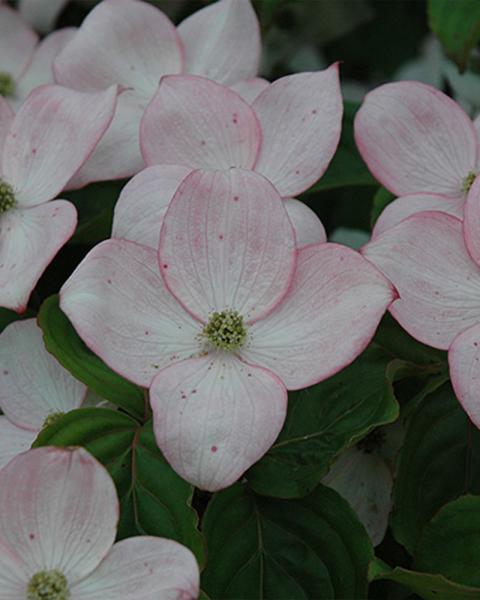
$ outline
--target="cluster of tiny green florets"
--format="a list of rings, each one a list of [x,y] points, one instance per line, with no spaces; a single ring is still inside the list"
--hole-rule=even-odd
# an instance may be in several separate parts
[[[247,333],[242,316],[236,311],[227,310],[220,312],[215,312],[211,315],[207,324],[203,329],[202,333],[208,340],[212,346],[219,349],[231,351],[240,348],[244,343],[246,339]]]
[[[0,72],[0,96],[7,97],[13,96],[15,89],[15,83],[12,77],[8,73],[4,72]]]
[[[66,413],[58,411],[60,412],[55,412],[48,415],[45,420],[43,424],[42,428],[45,428],[53,424]]]
[[[27,600],[67,600],[70,596],[68,589],[68,585],[66,577],[59,570],[53,570],[49,571],[42,571],[35,574],[31,579],[27,588]]]
[[[15,195],[12,187],[7,183],[0,178],[0,214],[4,213],[10,209],[15,206],[16,202]]]
[[[474,171],[470,171],[463,181],[461,189],[462,192],[467,193],[470,189],[477,175]]]

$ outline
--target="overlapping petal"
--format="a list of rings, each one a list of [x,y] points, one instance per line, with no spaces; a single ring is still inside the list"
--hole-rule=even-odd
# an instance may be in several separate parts
[[[201,332],[201,324],[195,321],[179,304],[166,288],[160,273],[155,250],[124,240],[109,240],[98,245],[91,251],[64,285],[61,291],[61,306],[86,344],[113,369],[139,385],[148,386],[159,370],[175,361],[184,359],[199,352],[201,348],[196,336]]]
[[[169,463],[183,478],[202,489],[214,491],[232,484],[244,471],[261,457],[274,442],[280,431],[286,415],[287,395],[285,387],[277,377],[267,370],[249,365],[231,355],[213,353],[206,356],[177,363],[161,371],[151,385],[150,396],[154,417],[154,430],[157,442]]]
[[[44,345],[42,333],[34,318],[9,324],[0,336],[0,407],[7,417],[18,426],[35,431],[40,429],[49,415],[60,412],[67,412],[80,406],[86,394],[86,386],[75,379],[47,351]]]
[[[141,122],[140,135],[143,158],[147,165],[160,164],[175,164],[195,168],[227,169],[232,166],[250,168],[254,166],[261,142],[261,131],[253,109],[237,94],[230,89],[205,78],[191,75],[174,75],[164,77],[161,82],[159,88],[145,112]]]
[[[436,348],[447,349],[457,334],[478,322],[480,313],[480,271],[467,252],[462,233],[462,222],[453,216],[438,212],[424,212],[409,217],[394,228],[388,230],[364,247],[363,254],[379,268],[393,282],[401,297],[389,308],[392,314],[413,337]]]
[[[397,82],[381,86],[368,94],[355,119],[355,139],[361,154],[375,177],[386,187],[398,196],[421,193],[442,194],[457,197],[461,192],[464,179],[476,166],[478,151],[477,135],[471,121],[458,104],[441,92],[420,82]]]
[[[296,272],[291,286],[281,304],[266,318],[254,324],[249,330],[249,344],[241,350],[241,356],[250,363],[262,366],[276,373],[289,389],[298,389],[306,387],[331,376],[350,363],[363,351],[373,336],[381,318],[394,297],[392,286],[378,270],[355,251],[344,246],[329,243],[309,246],[299,251]]]
[[[464,212],[464,233],[465,243],[469,253],[473,260],[480,266],[480,181],[480,177],[477,177],[469,191],[465,205]]]
[[[7,463],[17,455],[29,449],[39,433],[16,426],[4,416],[0,416],[0,469],[4,467]]]
[[[451,381],[456,395],[459,401],[473,423],[480,428],[480,401],[478,393],[478,388],[480,381],[480,316],[476,325],[459,334],[453,341],[450,347],[448,357]]]
[[[180,186],[165,216],[160,238],[159,257],[160,267],[168,288],[189,311],[199,319],[205,321],[211,312],[232,309],[241,313],[246,321],[256,320],[268,314],[284,296],[293,276],[296,259],[294,232],[286,211],[278,194],[271,184],[257,173],[239,169],[231,169],[227,171],[197,171],[188,176]]]
[[[230,86],[233,90],[237,92],[244,100],[250,104],[252,104],[254,101],[265,89],[269,87],[270,83],[265,79],[256,77],[248,80],[240,81]]]
[[[59,200],[45,204],[22,209],[13,209],[1,215],[0,224],[0,305],[21,312],[25,310],[30,294],[43,272],[62,246],[66,243],[73,233],[77,222],[76,210],[72,204],[65,201]]]
[[[9,74],[15,81],[27,67],[31,59],[33,52],[38,40],[37,36],[22,19],[18,13],[2,3],[0,6],[0,50],[1,62],[0,71]]]
[[[284,204],[293,227],[295,231],[297,247],[303,247],[310,244],[327,242],[327,237],[323,225],[318,217],[307,205],[300,201],[295,199],[286,199]]]

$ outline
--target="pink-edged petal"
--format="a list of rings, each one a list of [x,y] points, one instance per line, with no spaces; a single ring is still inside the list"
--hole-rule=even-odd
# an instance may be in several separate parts
[[[419,82],[397,82],[383,85],[368,94],[355,119],[355,140],[362,156],[374,176],[386,187],[398,196],[421,193],[442,194],[457,197],[461,191],[464,178],[475,168],[477,157],[477,137],[472,122],[460,106],[447,96],[434,88]]]
[[[19,427],[38,431],[50,414],[72,410],[80,406],[86,394],[86,386],[72,377],[45,348],[42,332],[34,318],[11,323],[0,335],[0,407],[7,417]]]
[[[197,337],[203,327],[187,313],[167,290],[160,274],[155,250],[126,240],[109,240],[96,246],[87,256],[64,285],[61,291],[61,306],[86,344],[112,368],[128,379],[142,386],[148,386],[159,370],[175,361],[190,357],[202,349]]]
[[[181,362],[166,368],[154,380],[149,392],[154,418],[154,431],[158,445],[171,465],[180,476],[201,489],[215,491],[232,484],[271,447],[282,428],[286,414],[287,398],[286,389],[280,380],[268,370],[248,365],[231,354],[213,354]]]
[[[114,543],[119,512],[118,501],[114,484],[105,468],[82,448],[69,449],[48,447],[42,447],[24,453],[16,457],[0,471],[0,538],[6,545],[17,553],[30,576],[39,571],[57,569],[63,573],[70,585],[92,572],[106,555]]]
[[[29,297],[39,278],[57,253],[73,234],[77,221],[77,215],[74,206],[69,202],[58,200],[46,204],[23,209],[13,209],[0,216],[0,306],[8,308],[21,312],[25,310]]]
[[[20,205],[29,206],[42,203],[55,197],[74,174],[81,167],[93,150],[112,120],[116,103],[117,89],[113,87],[103,92],[93,93],[84,93],[53,85],[47,85],[35,89],[29,96],[18,112],[10,129],[4,147],[2,166],[4,177],[14,189],[17,201]]]
[[[115,207],[112,229],[112,237],[126,239],[157,249],[159,244],[161,226],[167,209],[181,182],[190,174],[191,170],[185,167],[172,165],[150,166],[138,174],[123,188]]]
[[[13,122],[15,114],[14,113],[10,106],[4,98],[0,96],[0,172],[2,168],[2,161],[3,147],[6,140],[7,134]]]
[[[230,89],[201,77],[190,75],[174,75],[162,78],[159,88],[145,112],[141,122],[140,139],[143,157],[147,165],[158,164],[175,164],[195,168],[225,169],[234,166],[238,167],[253,168],[261,142],[261,133],[259,124],[253,110],[240,96]]]
[[[400,197],[388,205],[382,212],[376,222],[372,234],[372,239],[376,238],[385,231],[395,226],[408,217],[419,212],[432,211],[438,211],[446,213],[462,219],[464,211],[465,197],[449,198],[451,197],[429,194],[415,194],[413,195]]]
[[[266,80],[262,78],[255,78],[247,80],[238,82],[230,86],[233,90],[241,96],[244,100],[250,104],[252,104],[257,97],[267,88],[269,87],[270,83]]]
[[[4,4],[0,4],[0,71],[9,74],[15,81],[27,67],[31,59],[33,52],[38,40],[37,36],[22,19],[18,13]]]
[[[480,400],[478,392],[480,380],[480,316],[476,324],[460,334],[454,339],[450,347],[448,357],[451,379],[454,390],[457,397],[462,406],[476,427],[480,427]]]
[[[480,113],[473,121],[476,132],[477,132],[479,146],[480,144]]]
[[[182,70],[183,62],[180,38],[174,26],[162,12],[148,3],[136,0],[104,0],[88,14],[75,37],[55,60],[55,75],[58,83],[81,90],[100,90],[115,84],[149,95],[154,92],[162,75],[172,73],[178,73]]]
[[[469,191],[465,205],[464,212],[464,227],[463,225],[465,243],[468,251],[473,260],[480,266],[480,185],[480,177],[477,177]]]
[[[15,425],[4,416],[0,416],[0,469],[4,467],[12,459],[19,454],[29,449],[39,433],[37,432],[24,429]]]
[[[252,105],[261,124],[263,139],[261,149],[255,169],[266,176],[276,187],[282,197],[295,195],[308,188],[322,176],[334,155],[340,138],[343,107],[337,63],[324,71],[297,74],[281,78],[273,83],[257,97]]]
[[[44,84],[54,83],[53,66],[54,59],[67,43],[71,40],[75,33],[76,28],[65,28],[54,32],[46,37],[39,43],[34,52],[30,63],[28,67],[17,82],[15,93],[15,99],[19,105],[26,99],[28,95],[34,88]]]
[[[299,250],[296,273],[291,286],[282,303],[266,318],[253,325],[249,330],[249,342],[240,354],[250,363],[260,365],[276,373],[289,389],[300,389],[330,377],[353,361],[365,348],[373,336],[380,320],[394,297],[394,291],[383,275],[357,252],[349,248],[331,243],[310,246]]]
[[[295,231],[297,247],[300,248],[310,244],[327,242],[327,238],[324,226],[314,211],[301,201],[294,199],[286,199],[284,204],[291,222]]]
[[[113,119],[105,133],[86,162],[67,184],[67,189],[76,189],[84,186],[92,182],[115,179],[121,179],[131,177],[143,169],[145,165],[141,154],[140,147],[139,131],[141,118],[148,101],[142,96],[133,91],[128,90],[121,93],[118,99],[117,105]]]
[[[20,0],[19,5],[19,11],[24,20],[31,24],[36,30],[42,33],[50,31],[54,26],[57,19],[68,0],[48,0],[48,2],[40,0]]]
[[[252,78],[257,74],[260,62],[261,50],[260,28],[256,14],[249,0],[221,0],[196,12],[183,21],[178,28],[185,50],[185,71],[192,74],[203,75],[211,79],[227,85],[243,80]]]
[[[112,549],[96,570],[85,579],[74,586],[71,591],[71,600],[104,600],[110,598],[118,600],[196,600],[199,593],[199,570],[196,560],[191,551],[184,546],[172,540],[155,537],[138,536],[121,541],[114,545]]]
[[[29,578],[28,572],[19,557],[12,549],[5,545],[0,541],[0,589],[2,593],[2,600],[25,600],[25,591]]]
[[[255,172],[238,169],[227,171],[197,171],[188,176],[181,184],[165,216],[160,238],[159,264],[167,286],[185,307],[200,320],[206,321],[211,312],[231,309],[240,312],[246,321],[257,320],[272,310],[285,294],[292,279],[296,260],[294,232],[286,211],[278,194],[271,184]]]
[[[410,335],[427,344],[440,349],[447,349],[457,334],[479,321],[480,309],[480,271],[467,252],[462,235],[462,222],[453,216],[439,212],[424,212],[413,215],[382,234],[362,249],[362,253],[380,269],[392,282],[400,294],[400,298],[389,308],[392,314]]]

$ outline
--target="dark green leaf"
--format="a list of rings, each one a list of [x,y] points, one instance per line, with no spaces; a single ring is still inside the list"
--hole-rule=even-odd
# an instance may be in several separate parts
[[[203,587],[213,599],[247,599],[295,600],[344,598],[367,598],[367,568],[373,557],[373,550],[367,534],[346,501],[331,489],[320,486],[310,495],[299,500],[269,499],[257,496],[238,484],[214,496],[207,509],[203,527],[209,551],[209,560],[204,574]]]
[[[4,308],[0,308],[0,333],[11,323],[21,318],[22,317],[15,312]]]

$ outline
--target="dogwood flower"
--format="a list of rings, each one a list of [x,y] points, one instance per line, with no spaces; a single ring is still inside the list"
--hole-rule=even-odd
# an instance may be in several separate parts
[[[360,152],[375,178],[394,194],[400,197],[384,210],[375,227],[373,238],[410,215],[421,211],[438,210],[462,218],[465,199],[476,174],[480,171],[479,139],[476,129],[480,123],[478,119],[474,124],[460,106],[447,96],[434,88],[418,82],[397,82],[383,85],[368,94],[355,119],[355,139]]]
[[[0,588],[4,600],[149,600],[194,600],[199,594],[199,575],[197,563],[191,551],[173,540],[144,536],[128,538],[114,544],[119,516],[119,504],[114,484],[106,469],[82,448],[65,448],[43,447],[20,454],[0,471]]]
[[[75,29],[69,28],[58,30],[39,42],[38,37],[23,20],[18,13],[0,2],[0,96],[4,96],[15,111],[34,88],[40,85],[54,83],[53,70],[53,62],[55,57],[65,45],[73,36]]]
[[[79,90],[101,90],[116,83],[126,90],[120,97],[115,117],[110,128],[90,160],[70,185],[76,187],[95,180],[128,177],[140,171],[144,166],[139,146],[139,125],[142,114],[154,94],[163,75],[182,72],[198,73],[228,85],[254,78],[258,69],[261,47],[258,21],[249,0],[222,0],[191,15],[176,28],[161,11],[149,4],[136,0],[104,0],[91,11],[73,39],[57,57],[54,68],[57,82]],[[252,84],[255,91],[259,87],[255,79]],[[246,83],[247,93],[251,90]]]
[[[9,324],[0,335],[0,407],[4,414],[0,419],[0,467],[7,463],[12,457],[29,448],[41,429],[66,412],[81,407],[87,392],[86,386],[75,379],[47,351],[44,345],[41,331],[34,318]]]
[[[48,201],[57,196],[71,177],[84,163],[111,121],[115,108],[117,93],[115,87],[100,93],[82,93],[57,86],[41,86],[33,91],[15,116],[4,99],[0,98],[0,305],[21,312],[25,309],[31,292],[42,273],[58,251],[72,235],[77,222],[76,211],[72,204],[62,200]]]
[[[38,31],[42,33],[49,32],[54,26],[55,22],[63,9],[69,0],[19,0],[18,9],[23,19],[31,25]]]
[[[480,428],[480,404],[478,394],[478,384],[480,375],[480,178],[476,178],[466,200],[464,222],[452,215],[439,212],[424,212],[412,215],[394,227],[384,232],[364,247],[363,254],[381,269],[397,288],[401,297],[389,307],[392,314],[407,332],[420,341],[436,348],[448,350],[448,355],[452,384],[460,402],[472,421]]]
[[[263,176],[251,171],[234,168],[222,171],[194,171],[183,181],[167,211],[162,228],[158,253],[149,247],[125,240],[112,239],[100,244],[89,253],[61,290],[61,306],[86,344],[115,370],[138,385],[149,387],[156,439],[167,460],[182,477],[203,489],[216,490],[231,484],[272,445],[284,423],[288,389],[301,389],[330,376],[351,362],[368,344],[383,313],[395,295],[391,285],[376,268],[351,249],[334,244],[314,244],[297,251],[293,229],[278,192]]]

